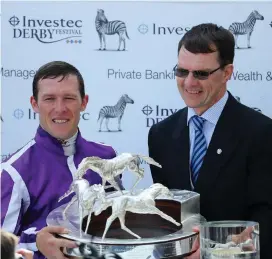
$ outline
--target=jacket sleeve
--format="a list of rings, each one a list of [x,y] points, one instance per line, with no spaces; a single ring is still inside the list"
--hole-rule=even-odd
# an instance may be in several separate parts
[[[149,157],[153,158],[154,160],[162,165],[162,159],[160,158],[160,154],[159,150],[163,147],[161,145],[158,149],[158,143],[160,140],[158,136],[157,131],[155,127],[157,125],[153,125],[150,129],[148,135],[148,143]],[[167,182],[165,181],[164,176],[163,169],[152,165],[150,165],[151,175],[152,175],[153,183],[160,183],[166,186],[167,186]]]
[[[272,238],[272,190],[271,186],[272,182],[272,171],[271,167],[272,155],[272,123],[270,123],[264,127],[259,127],[259,131],[254,137],[253,143],[248,160],[249,160],[248,170],[249,172],[247,187],[248,185],[248,192],[247,197],[248,207],[250,218],[248,219],[255,221],[259,223],[260,231],[260,258],[271,258],[271,250],[270,246]]]
[[[19,243],[17,248],[24,248],[30,250],[34,252],[34,258],[45,258],[37,251],[36,242],[36,237],[37,231],[36,227],[30,228],[23,231],[23,217],[30,204],[30,197],[26,186],[18,171],[10,164],[2,163],[1,182],[1,225],[3,229],[16,235],[20,236]]]
[[[13,176],[13,171],[12,173],[13,168],[11,166],[10,173],[3,169],[1,173],[1,226],[3,229],[16,235],[18,234],[20,227],[23,210],[22,193],[20,190],[20,183],[14,179],[17,176]]]

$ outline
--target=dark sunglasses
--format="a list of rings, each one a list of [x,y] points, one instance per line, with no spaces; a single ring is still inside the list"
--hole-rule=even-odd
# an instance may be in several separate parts
[[[204,80],[208,79],[209,76],[221,68],[223,67],[221,66],[211,71],[204,71],[200,70],[196,71],[191,71],[194,77],[195,78],[199,80]],[[175,71],[175,76],[183,78],[185,78],[189,75],[190,71],[186,69],[176,67],[178,66],[176,65],[173,69],[174,73]]]

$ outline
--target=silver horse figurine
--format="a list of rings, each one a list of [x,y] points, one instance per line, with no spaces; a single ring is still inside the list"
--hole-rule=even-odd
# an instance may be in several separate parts
[[[87,224],[85,230],[85,234],[87,233],[87,229],[88,229],[91,218],[91,216],[95,202],[97,199],[101,201],[105,202],[105,192],[101,184],[98,185],[96,184],[90,186],[88,181],[84,179],[76,179],[71,184],[69,189],[64,195],[59,198],[59,202],[74,192],[75,192],[75,194],[67,205],[63,211],[63,219],[66,219],[66,213],[69,208],[74,202],[78,201],[79,216],[80,230],[80,236],[82,236],[82,223],[85,209],[86,210],[88,211],[88,219]]]
[[[146,163],[154,165],[161,168],[161,165],[151,158],[150,157],[137,154],[123,153],[111,159],[103,159],[95,156],[91,157],[87,157],[82,160],[78,167],[76,178],[81,179],[88,169],[92,170],[99,174],[102,179],[102,184],[104,189],[107,181],[116,189],[122,193],[121,189],[115,180],[116,177],[123,173],[126,169],[136,174],[137,179],[131,190],[132,193],[138,183],[144,176],[144,169],[140,168],[140,159],[144,160]]]
[[[112,214],[107,220],[102,239],[104,239],[109,228],[113,221],[118,217],[120,221],[121,228],[137,238],[141,238],[140,236],[133,232],[125,226],[125,215],[128,210],[133,213],[144,214],[156,214],[178,226],[182,225],[170,216],[159,210],[155,205],[155,198],[158,196],[163,196],[173,198],[173,195],[168,188],[158,183],[152,185],[148,188],[144,190],[140,193],[136,195],[122,195],[111,199],[107,199],[101,202],[101,206],[94,210],[94,215],[99,215],[102,211],[106,209],[110,206],[112,207]]]

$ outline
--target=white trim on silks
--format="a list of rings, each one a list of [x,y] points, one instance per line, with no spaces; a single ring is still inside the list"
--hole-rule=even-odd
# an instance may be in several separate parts
[[[38,249],[36,243],[36,242],[32,243],[19,243],[16,248],[18,249],[22,249],[21,248],[29,250],[34,252],[37,251],[38,251]]]
[[[14,233],[19,216],[19,215],[21,208],[21,199],[23,199],[24,207],[24,214],[28,208],[30,204],[30,196],[27,188],[26,185],[21,176],[16,169],[9,164],[10,165],[5,165],[4,169],[5,169],[12,179],[14,183],[10,200],[6,216],[3,223],[2,228],[10,232]]]
[[[23,231],[25,234],[29,235],[34,234],[35,235],[40,231],[36,231],[37,228],[36,227],[32,227],[30,228],[29,228]]]
[[[91,141],[91,142],[102,145],[103,146],[105,146],[112,147],[112,146],[101,142]]]
[[[34,139],[33,139],[27,143],[23,148],[13,155],[5,162],[2,165],[2,169],[5,169],[5,167],[13,163],[22,156],[25,152],[26,151],[32,146],[36,143]]]
[[[73,178],[74,181],[77,170],[74,162],[74,155],[72,155],[67,158],[67,162],[68,166]]]

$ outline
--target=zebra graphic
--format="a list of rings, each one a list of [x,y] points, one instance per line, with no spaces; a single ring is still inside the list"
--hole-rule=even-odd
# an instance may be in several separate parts
[[[256,21],[257,20],[264,20],[264,18],[258,11],[254,10],[254,12],[253,10],[245,21],[241,23],[237,22],[232,23],[229,28],[229,31],[231,31],[235,37],[235,46],[238,50],[239,48],[239,47],[237,43],[238,37],[238,35],[243,35],[247,34],[247,48],[251,48],[250,43],[251,34],[252,34]]]
[[[126,43],[124,35],[124,33],[129,40],[125,23],[122,21],[116,20],[112,21],[108,21],[104,13],[104,10],[100,9],[98,9],[97,14],[95,21],[96,30],[98,33],[99,38],[100,42],[100,46],[99,50],[102,50],[102,41],[104,44],[104,46],[103,50],[106,50],[106,44],[105,35],[111,35],[118,34],[119,36],[119,42],[118,51],[119,51],[121,47],[121,43],[123,42],[123,52],[126,48]]]
[[[102,123],[105,117],[106,119],[106,125],[107,131],[111,131],[108,127],[108,123],[110,118],[118,118],[118,131],[122,131],[121,128],[121,120],[124,114],[124,111],[126,107],[126,104],[129,103],[133,104],[134,102],[127,94],[123,94],[115,106],[105,106],[100,109],[99,116],[97,121],[101,120],[100,121],[100,125],[99,132],[101,132]]]
[[[256,107],[249,107],[252,109],[258,112],[262,113],[262,110]],[[241,98],[239,96],[235,96],[235,99],[239,102],[241,103]]]

